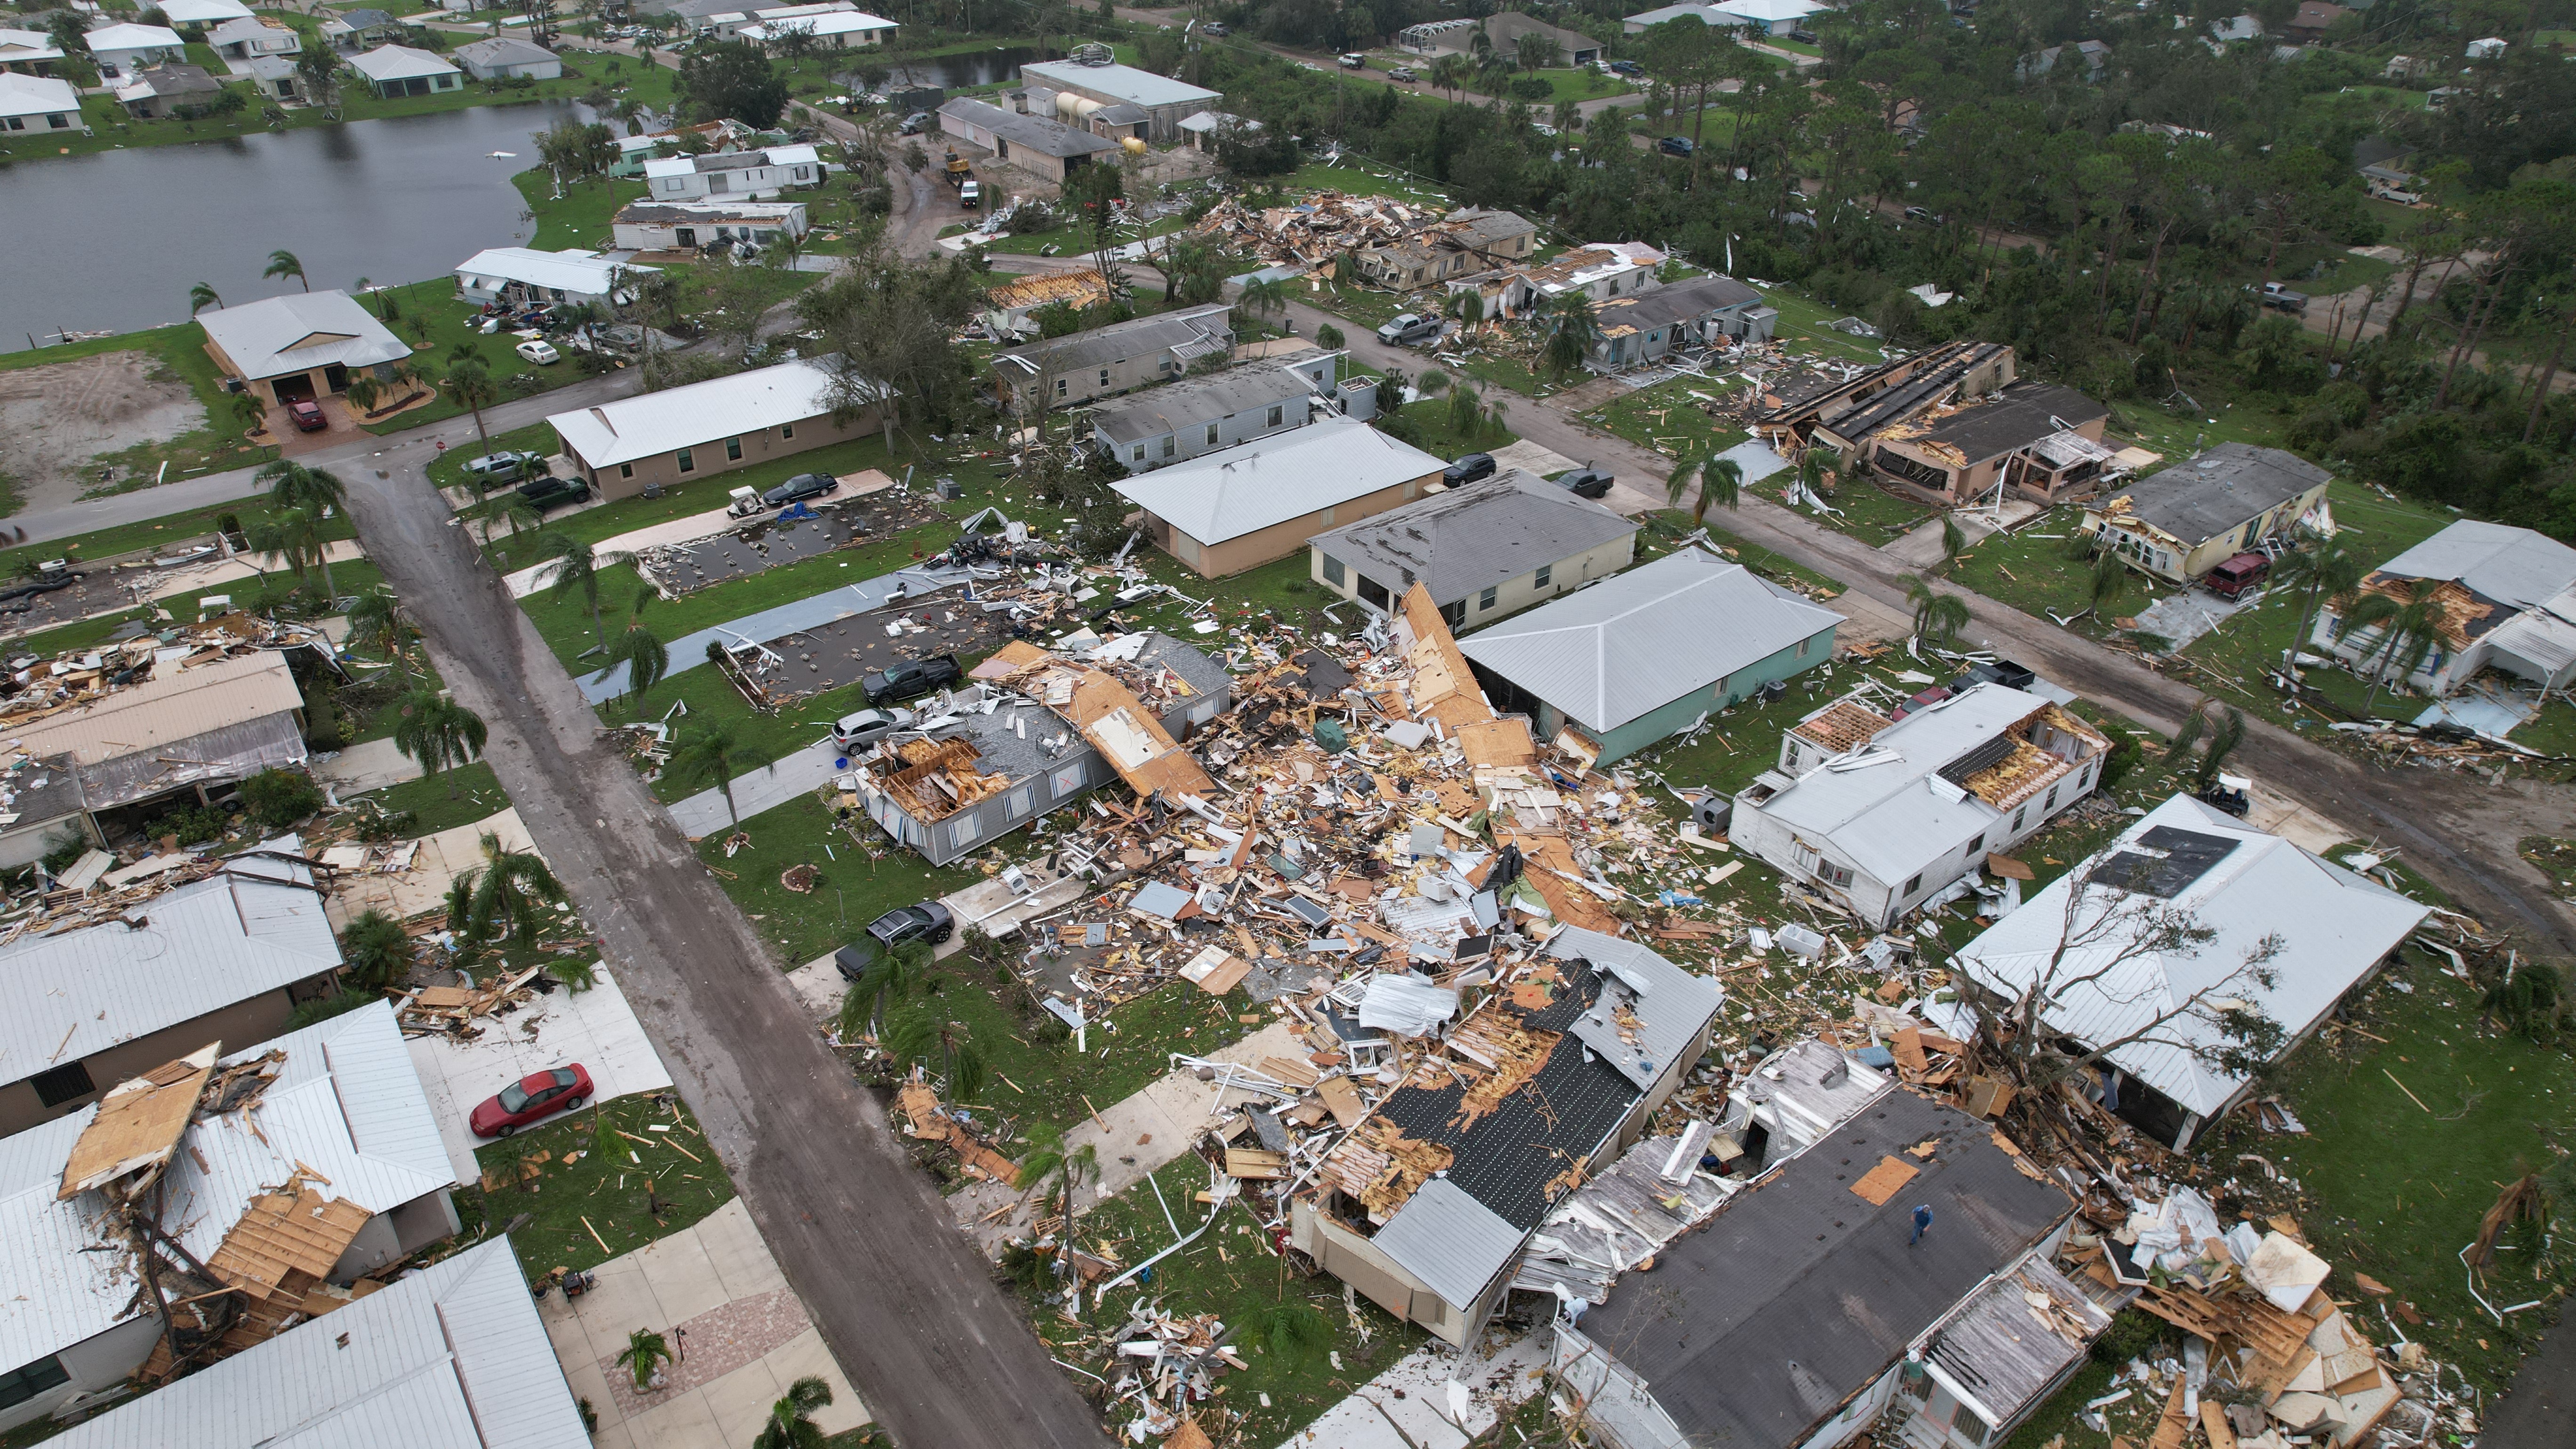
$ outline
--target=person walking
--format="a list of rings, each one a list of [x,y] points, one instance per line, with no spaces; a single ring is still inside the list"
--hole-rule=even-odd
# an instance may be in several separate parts
[[[1918,1244],[1933,1224],[1935,1214],[1928,1204],[1915,1206],[1911,1213],[1912,1231],[1909,1240],[1909,1248]]]

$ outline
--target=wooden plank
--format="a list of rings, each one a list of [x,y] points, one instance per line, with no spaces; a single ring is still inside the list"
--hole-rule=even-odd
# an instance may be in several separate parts
[[[2237,1449],[2236,1437],[2222,1405],[2214,1398],[2204,1398],[2200,1403],[2201,1419],[2212,1449]]]
[[[1919,1030],[1911,1025],[1898,1030],[1893,1040],[1891,1049],[1898,1066],[1910,1073],[1923,1073],[1928,1066]]]
[[[1225,1163],[1227,1174],[1238,1178],[1258,1180],[1274,1180],[1287,1176],[1287,1159],[1280,1154],[1257,1149],[1227,1148]]]
[[[1883,1206],[1920,1172],[1918,1168],[1893,1156],[1883,1156],[1880,1162],[1851,1186],[1851,1192],[1875,1206]]]
[[[1364,1117],[1366,1109],[1357,1091],[1347,1077],[1335,1076],[1319,1080],[1316,1089],[1324,1104],[1339,1124],[1346,1128],[1354,1126]]]

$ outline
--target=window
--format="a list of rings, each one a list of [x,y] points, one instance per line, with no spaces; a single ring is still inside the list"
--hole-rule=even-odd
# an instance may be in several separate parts
[[[16,116],[0,118],[0,125],[5,125],[6,129],[13,131],[26,129],[23,118]]]
[[[1068,379],[1058,378],[1055,383],[1055,391],[1057,398],[1062,399],[1068,395]]]
[[[1338,588],[1344,585],[1347,577],[1347,571],[1343,562],[1328,554],[1322,556],[1321,565],[1323,579],[1327,584]]]
[[[1534,586],[1543,589],[1551,585],[1553,564],[1540,566],[1536,571],[1534,578]]]
[[[93,1082],[83,1063],[75,1061],[37,1075],[29,1080],[45,1107],[54,1107],[88,1095],[95,1090]]]
[[[1110,368],[1104,367],[1099,370],[1099,386],[1103,388],[1110,386]]]
[[[2053,785],[2048,792],[2043,803],[2043,811],[2054,811],[2058,800],[2060,791],[2063,783],[2059,785]]]
[[[2084,769],[2079,775],[2077,781],[2077,787],[2080,792],[2091,783],[2095,767],[2094,763],[2088,762]]]
[[[1204,440],[1206,446],[1214,447],[1220,443],[1220,424],[1212,422],[1206,425]]]
[[[744,457],[739,436],[727,439],[725,446],[727,461],[739,461]]]
[[[684,474],[694,471],[694,454],[693,449],[680,449],[676,455],[678,471]]]
[[[629,463],[623,463],[618,466],[621,479],[631,479],[634,475],[633,465]]]
[[[1131,461],[1141,463],[1146,460],[1146,447],[1142,444],[1138,444],[1133,447]]]
[[[69,1376],[58,1356],[50,1356],[12,1371],[0,1374],[0,1409],[6,1409],[28,1401],[39,1394],[67,1383]]]
[[[2029,807],[2025,804],[2015,814],[2011,829],[2016,836],[2024,829]]]
[[[1795,656],[1804,659],[1808,654],[1813,641],[1808,639],[1803,639],[1798,642],[1795,651]]]
[[[1818,877],[1827,884],[1837,887],[1847,887],[1852,883],[1853,873],[1848,867],[1828,863],[1820,863],[1817,872]]]
[[[1465,600],[1461,599],[1450,604],[1442,606],[1440,611],[1445,622],[1454,627],[1464,623],[1467,612]]]
[[[1498,589],[1494,587],[1488,587],[1482,591],[1479,597],[1478,606],[1479,611],[1490,610],[1496,606],[1498,595]]]
[[[1787,742],[1783,762],[1785,768],[1794,769],[1798,764],[1801,752],[1801,747],[1794,738]]]
[[[794,436],[794,424],[792,422],[780,424],[780,436],[782,440],[792,440]]]
[[[1964,853],[1968,858],[1974,858],[1984,847],[1987,838],[1981,833],[1969,842]]]
[[[1160,454],[1165,459],[1170,459],[1175,455],[1176,447],[1176,435],[1165,435],[1161,440]]]
[[[1921,889],[1923,877],[1919,872],[1907,880],[1901,892],[1900,899],[1910,898]]]
[[[1282,426],[1284,419],[1284,406],[1274,404],[1268,410],[1266,420],[1266,427],[1276,428]]]

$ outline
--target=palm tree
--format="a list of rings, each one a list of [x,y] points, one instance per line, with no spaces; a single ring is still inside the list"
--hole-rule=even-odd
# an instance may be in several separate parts
[[[541,587],[572,590],[585,600],[594,619],[594,636],[604,643],[606,638],[599,612],[601,570],[630,563],[632,556],[624,553],[597,554],[587,543],[563,533],[548,531],[538,536],[538,553],[548,561],[540,565],[539,582]]]
[[[247,542],[254,551],[282,559],[294,572],[300,585],[305,580],[308,567],[319,565],[327,595],[338,597],[328,558],[328,524],[320,505],[309,503],[301,507],[290,508],[261,520],[247,531]]]
[[[483,521],[484,546],[490,550],[495,525],[507,523],[509,536],[514,538],[523,531],[533,531],[543,526],[543,513],[522,494],[512,491],[502,494],[497,501],[486,501]]]
[[[1465,56],[1450,54],[1437,58],[1428,71],[1428,81],[1435,89],[1446,90],[1454,103],[1458,99],[1460,90],[1472,73],[1472,66]]]
[[[1093,1143],[1068,1148],[1061,1128],[1051,1128],[1032,1135],[1032,1150],[1015,1173],[1012,1186],[1024,1193],[1044,1185],[1050,1194],[1061,1192],[1068,1233],[1071,1229],[1073,1193],[1081,1184],[1098,1178],[1097,1148]]]
[[[271,252],[267,265],[262,274],[263,278],[281,278],[290,276],[298,280],[305,292],[309,293],[310,285],[302,264],[290,251],[279,249]]]
[[[456,882],[472,881],[466,918],[468,939],[476,943],[505,939],[522,949],[532,948],[553,907],[566,903],[566,892],[544,863],[534,852],[505,849],[496,833],[485,831],[479,839],[485,865],[478,871],[461,872]]]
[[[1561,381],[1568,374],[1582,367],[1601,335],[1592,302],[1588,295],[1578,290],[1565,293],[1548,304],[1549,321],[1541,355],[1542,369],[1554,380]]]
[[[639,1328],[631,1332],[628,1345],[617,1357],[615,1362],[630,1369],[636,1391],[643,1392],[650,1388],[654,1372],[661,1363],[674,1359],[664,1335],[647,1329]]]
[[[189,295],[192,318],[203,310],[212,309],[221,310],[224,305],[218,293],[208,283],[198,282],[191,287]]]
[[[425,776],[468,763],[481,753],[488,736],[488,726],[481,717],[430,685],[423,684],[406,696],[392,737],[399,752],[421,764]],[[460,793],[452,779],[449,789],[452,799]]]
[[[691,784],[713,783],[727,801],[729,822],[738,830],[739,821],[730,787],[737,770],[760,762],[757,753],[741,745],[730,724],[718,724],[692,732],[672,752],[667,766],[681,779]]]
[[[1443,313],[1458,321],[1462,332],[1480,326],[1484,319],[1484,304],[1481,292],[1470,289],[1451,293],[1443,305]]]
[[[1739,506],[1743,470],[1739,463],[1723,456],[1702,455],[1683,459],[1667,477],[1668,506],[1679,507],[1685,495],[1690,493],[1694,474],[1698,481],[1698,493],[1691,507],[1694,527],[1702,525],[1711,506],[1719,503],[1731,509]]]
[[[1943,557],[1942,569],[1945,573],[1954,568],[1968,545],[1967,537],[1953,513],[1944,512],[1941,519],[1941,549]]]
[[[345,505],[346,487],[333,473],[282,458],[265,466],[254,477],[254,482],[267,485],[272,503],[282,509],[307,507],[340,508]]]
[[[232,395],[230,405],[248,433],[257,433],[266,426],[268,406],[256,393],[246,391]]]
[[[2393,677],[2401,682],[2420,670],[2438,647],[2448,613],[2435,596],[2442,580],[2416,580],[2409,599],[2403,601],[2383,592],[2363,596],[2342,619],[2345,637],[2377,626],[2383,632],[2361,656],[2362,663],[2372,669],[2372,685],[2365,704],[2365,712],[2374,706],[2377,692]]]
[[[2284,668],[2293,680],[2300,677],[2296,664],[2299,652],[2304,648],[2320,603],[2344,597],[2357,587],[2369,572],[2369,563],[2340,542],[2328,540],[2284,554],[2273,563],[2273,576],[2284,587],[2297,591],[2301,597],[2300,619],[2284,654]]]
[[[984,1084],[985,1064],[979,1047],[971,1040],[963,1024],[950,1018],[939,1000],[922,1001],[893,1014],[880,1037],[880,1046],[900,1070],[908,1070],[915,1061],[927,1066],[936,1055],[950,1100],[971,1100]]]
[[[1797,474],[1801,488],[1812,497],[1831,497],[1846,466],[1841,453],[1829,444],[1815,443],[1805,448],[1800,455]]]
[[[381,588],[360,596],[348,611],[348,642],[381,651],[392,663],[399,679],[407,669],[402,649],[414,633],[395,595]]]
[[[885,1014],[908,999],[924,982],[934,958],[930,944],[917,938],[878,953],[866,964],[846,995],[840,1022],[843,1040],[880,1033]]]
[[[489,372],[478,362],[468,359],[452,365],[447,382],[448,388],[459,405],[466,406],[472,415],[483,452],[488,454],[491,448],[482,413],[483,409],[500,401],[498,389]]]
[[[2127,594],[2137,581],[2135,576],[2125,561],[2113,550],[2106,547],[2096,557],[2088,582],[2088,606],[2069,618],[2068,622],[2090,615],[2099,615]]]
[[[605,664],[597,678],[604,681],[621,663],[628,668],[627,691],[635,709],[640,712],[644,695],[668,673],[668,647],[654,633],[631,621],[626,631],[609,648]]]
[[[366,413],[371,413],[382,395],[381,385],[372,376],[361,375],[351,378],[344,390],[348,403]]]
[[[1249,309],[1257,316],[1265,316],[1275,312],[1284,315],[1289,296],[1285,282],[1278,279],[1264,279],[1248,283],[1243,287],[1237,299],[1237,305]]]
[[[826,1442],[824,1432],[810,1417],[811,1411],[833,1403],[832,1391],[824,1379],[810,1376],[794,1381],[786,1396],[774,1401],[771,1412],[753,1443],[752,1449],[822,1449]]]

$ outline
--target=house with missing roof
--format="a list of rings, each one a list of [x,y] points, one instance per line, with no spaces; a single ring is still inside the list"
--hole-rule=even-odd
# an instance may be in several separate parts
[[[120,1084],[97,1104],[0,1141],[0,1365],[0,1378],[23,1396],[0,1412],[0,1430],[112,1397],[131,1374],[159,1383],[180,1362],[249,1351],[301,1316],[331,1316],[359,1298],[353,1283],[459,1231],[453,1167],[390,1003],[380,1002],[224,1055],[213,1038]],[[131,1234],[118,1220],[124,1211],[154,1214],[154,1232]],[[170,1317],[153,1299],[193,1301],[194,1311]]]
[[[2288,531],[2324,500],[2331,473],[2284,450],[2229,441],[2127,485],[2117,494],[2085,507],[2079,528],[2141,572],[2178,584],[2187,584],[2236,554],[2251,550]]]
[[[1443,491],[1309,539],[1310,577],[1334,593],[1389,614],[1406,591],[1420,582],[1452,629],[1479,627],[1625,569],[1633,560],[1637,524],[1613,510],[1519,469],[1508,469],[1477,482]]]
[[[593,1443],[508,1237],[476,1245],[330,1309],[327,1314],[63,1432],[52,1442],[64,1449],[160,1449],[183,1442],[197,1449],[281,1449],[308,1444],[402,1445],[409,1449],[585,1449]]]
[[[1335,395],[1341,352],[1313,352],[1282,358],[1265,358],[1117,398],[1091,410],[1092,442],[1125,465],[1130,473],[1141,473],[1307,425],[1318,412],[1311,400]]]
[[[1208,578],[1225,576],[1295,553],[1318,533],[1346,522],[1366,518],[1420,498],[1448,466],[1442,460],[1353,419],[1329,416],[1301,428],[1122,480],[1114,489],[1145,513],[1144,532],[1155,545]]]
[[[547,419],[568,458],[598,496],[614,500],[862,436],[881,427],[888,394],[871,383],[872,397],[836,419],[842,388],[825,357],[793,361],[555,415]]]
[[[313,400],[345,391],[353,372],[363,369],[382,379],[413,350],[361,304],[339,290],[282,295],[200,313],[196,319],[206,332],[210,352],[223,371],[281,405],[294,400]]]
[[[1784,735],[1777,765],[1735,797],[1728,834],[1733,844],[1846,907],[1871,927],[1883,930],[2033,833],[2095,788],[2110,741],[2089,724],[2045,697],[1981,681],[1958,693],[1890,718],[1848,696],[1808,716]]]
[[[2070,388],[2024,378],[1961,405],[1939,405],[1882,426],[1861,442],[1863,462],[1900,493],[1945,507],[1973,503],[2003,488],[2046,505],[2088,490],[2100,482],[2116,451],[2102,443],[2108,407]]]
[[[1535,224],[1513,212],[1467,207],[1397,238],[1361,246],[1355,253],[1360,274],[1398,291],[1410,291],[1526,262],[1535,252]]]
[[[2576,676],[2576,549],[2529,529],[2461,519],[2374,569],[2351,598],[2324,602],[2308,643],[2366,672],[2385,641],[2385,624],[2350,630],[2344,621],[2348,606],[2363,594],[2381,594],[2404,605],[2425,585],[2441,610],[2438,643],[2406,683],[2433,696],[2454,693],[2487,667],[2549,689],[2564,689]]]
[[[1768,381],[1746,416],[1752,432],[1787,456],[1814,440],[1855,455],[1864,451],[1861,444],[1881,427],[1910,418],[1934,405],[1954,406],[1996,392],[2015,380],[2015,354],[2010,346],[1960,339],[1892,360],[1854,375],[1795,369]]]
[[[623,273],[626,286],[659,268],[611,261],[591,250],[568,248],[550,252],[520,246],[481,250],[455,268],[459,296],[466,301],[565,304],[608,304],[615,290],[623,300],[628,295],[617,286]]]
[[[1626,757],[1762,690],[1830,659],[1841,615],[1701,549],[1686,548],[1462,638],[1458,643],[1497,710],[1529,714],[1540,740],[1560,740],[1603,765]]]
[[[1599,1299],[1554,1322],[1551,1363],[1602,1444],[1622,1449],[1725,1445],[1741,1449],[1828,1449],[1857,1439],[1891,1412],[1903,1417],[1903,1442],[1931,1449],[1996,1443],[2074,1374],[2111,1315],[2052,1262],[2076,1208],[2065,1190],[1999,1144],[1988,1122],[1902,1087],[1822,1042],[1801,1041],[1763,1061],[1731,1095],[1722,1138],[1759,1138],[1762,1118],[1798,1120],[1808,1135],[1791,1150],[1756,1142],[1757,1174],[1653,1254],[1652,1274],[1619,1273]],[[1930,1210],[1929,1229],[1914,1234],[1917,1209]]]
[[[2145,1035],[2110,1050],[2107,1105],[2154,1137],[2184,1150],[2203,1124],[2220,1119],[2241,1104],[2254,1085],[2203,1056],[2221,1044],[2220,1015],[2239,1001],[2251,1004],[2286,1030],[2276,1062],[2309,1037],[2349,993],[2369,980],[2430,912],[2427,906],[2189,797],[2178,794],[2128,826],[2118,840],[2045,888],[1960,950],[1953,966],[1992,1000],[2010,1004],[2042,991],[2041,1019],[2050,1030],[2089,1048]],[[2136,944],[2150,928],[2148,917],[2177,909],[2214,935],[2190,951],[2140,951]],[[2267,951],[2268,986],[2245,971],[2246,961]],[[2194,998],[2221,1004],[2192,1008]]]
[[[1179,380],[1201,365],[1213,366],[1232,355],[1234,343],[1229,303],[1184,308],[1034,342],[995,354],[990,375],[1004,405],[1024,417],[1049,408],[1075,406],[1151,384]]]
[[[0,1137],[26,1132],[80,1114],[108,1087],[215,1041],[253,1042],[281,1033],[298,1004],[334,994],[342,958],[310,868],[291,858],[254,852],[233,858],[218,874],[165,891],[136,914],[139,925],[124,920],[23,939],[0,949],[0,996],[14,1003],[0,1023]]]
[[[1327,1156],[1320,1177],[1291,1198],[1288,1241],[1390,1313],[1455,1346],[1469,1342],[1506,1300],[1522,1250],[1556,1205],[1592,1172],[1626,1152],[1701,1055],[1723,997],[1715,981],[1683,970],[1641,944],[1568,924],[1548,939],[1541,969],[1488,996],[1452,1027],[1438,1007],[1401,1021],[1371,1016],[1376,987],[1361,1001],[1359,1024],[1421,1037],[1446,1070],[1420,1069],[1386,1095]],[[1433,988],[1393,988],[1409,1002]]]
[[[810,229],[809,211],[804,202],[712,201],[697,202],[634,202],[621,207],[611,219],[612,245],[621,252],[681,254],[679,260],[692,260],[687,254],[710,248],[724,249],[747,243],[754,247],[768,246],[782,235],[801,239]]]

